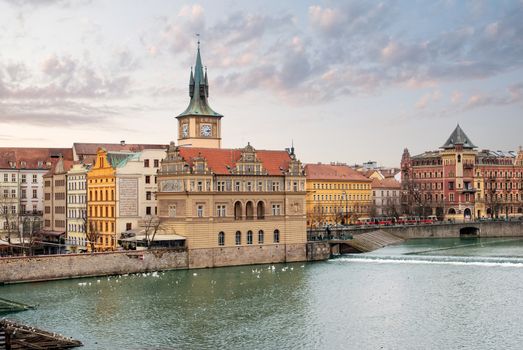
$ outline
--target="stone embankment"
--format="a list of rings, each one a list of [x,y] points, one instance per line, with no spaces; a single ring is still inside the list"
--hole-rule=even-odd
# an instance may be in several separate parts
[[[153,250],[149,251],[97,253],[93,254],[77,254],[0,258],[0,284],[22,282],[42,281],[82,277],[110,275],[168,270],[188,268],[188,256],[186,250]]]
[[[400,243],[405,240],[383,230],[377,230],[368,232],[354,235],[352,240],[345,241],[345,243],[353,248],[359,252],[368,252],[382,248],[386,246]]]
[[[204,268],[240,265],[286,263],[290,262],[327,260],[330,255],[330,248],[328,242],[312,242],[301,245],[276,245],[262,248],[257,246],[245,247],[241,251],[238,247],[192,250],[152,250],[98,253],[90,254],[77,254],[55,255],[24,257],[8,257],[0,258],[0,285],[10,283],[43,281],[83,277],[102,276],[182,269]]]

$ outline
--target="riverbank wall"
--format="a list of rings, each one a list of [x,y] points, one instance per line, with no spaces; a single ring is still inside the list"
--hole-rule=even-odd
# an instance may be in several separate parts
[[[189,269],[245,265],[282,263],[289,262],[327,260],[331,254],[328,242],[316,242],[298,246],[276,245],[272,248],[253,246],[248,249],[227,248],[217,248],[202,250],[154,250],[111,252],[88,254],[74,254],[35,256],[29,257],[6,257],[0,258],[0,284],[44,281],[85,277],[116,275],[182,269]]]

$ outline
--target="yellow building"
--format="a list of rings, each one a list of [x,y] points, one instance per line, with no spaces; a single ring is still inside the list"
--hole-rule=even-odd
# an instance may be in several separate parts
[[[307,181],[306,186],[307,196],[306,194],[307,225],[310,227],[320,226],[326,224],[343,224],[356,221],[359,217],[368,216],[370,209],[372,198],[371,184],[372,180],[364,176],[346,165],[332,164],[309,164],[305,165],[305,169]]]
[[[94,243],[95,250],[102,251],[114,250],[116,247],[115,220],[115,171],[108,160],[107,155],[107,151],[103,148],[99,148],[94,165],[87,173],[88,207],[88,219],[86,236],[88,241]],[[91,249],[89,242],[87,249]]]

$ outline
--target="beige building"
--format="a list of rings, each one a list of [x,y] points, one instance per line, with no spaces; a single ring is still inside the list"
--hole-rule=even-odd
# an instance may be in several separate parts
[[[301,163],[297,160],[293,149],[286,151],[255,150],[250,144],[240,149],[221,149],[221,136],[220,121],[222,117],[207,106],[208,88],[207,77],[203,73],[199,48],[198,48],[195,71],[190,78],[190,103],[185,112],[178,116],[179,136],[179,146],[171,142],[158,174],[158,214],[163,222],[165,232],[185,237],[189,255],[189,266],[194,267],[205,267],[306,260],[305,178]]]
[[[44,223],[43,228],[47,237],[54,237],[54,242],[58,245],[55,247],[48,247],[48,252],[56,252],[54,251],[65,252],[65,246],[67,214],[66,210],[67,206],[67,192],[66,179],[67,171],[72,165],[72,161],[65,161],[61,156],[53,169],[43,176],[44,180],[44,215],[43,213]]]

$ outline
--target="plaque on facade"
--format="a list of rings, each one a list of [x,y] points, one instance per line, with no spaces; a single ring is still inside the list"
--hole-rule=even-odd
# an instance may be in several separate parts
[[[120,178],[119,181],[119,215],[123,217],[130,216],[138,216],[138,179],[134,178]]]

